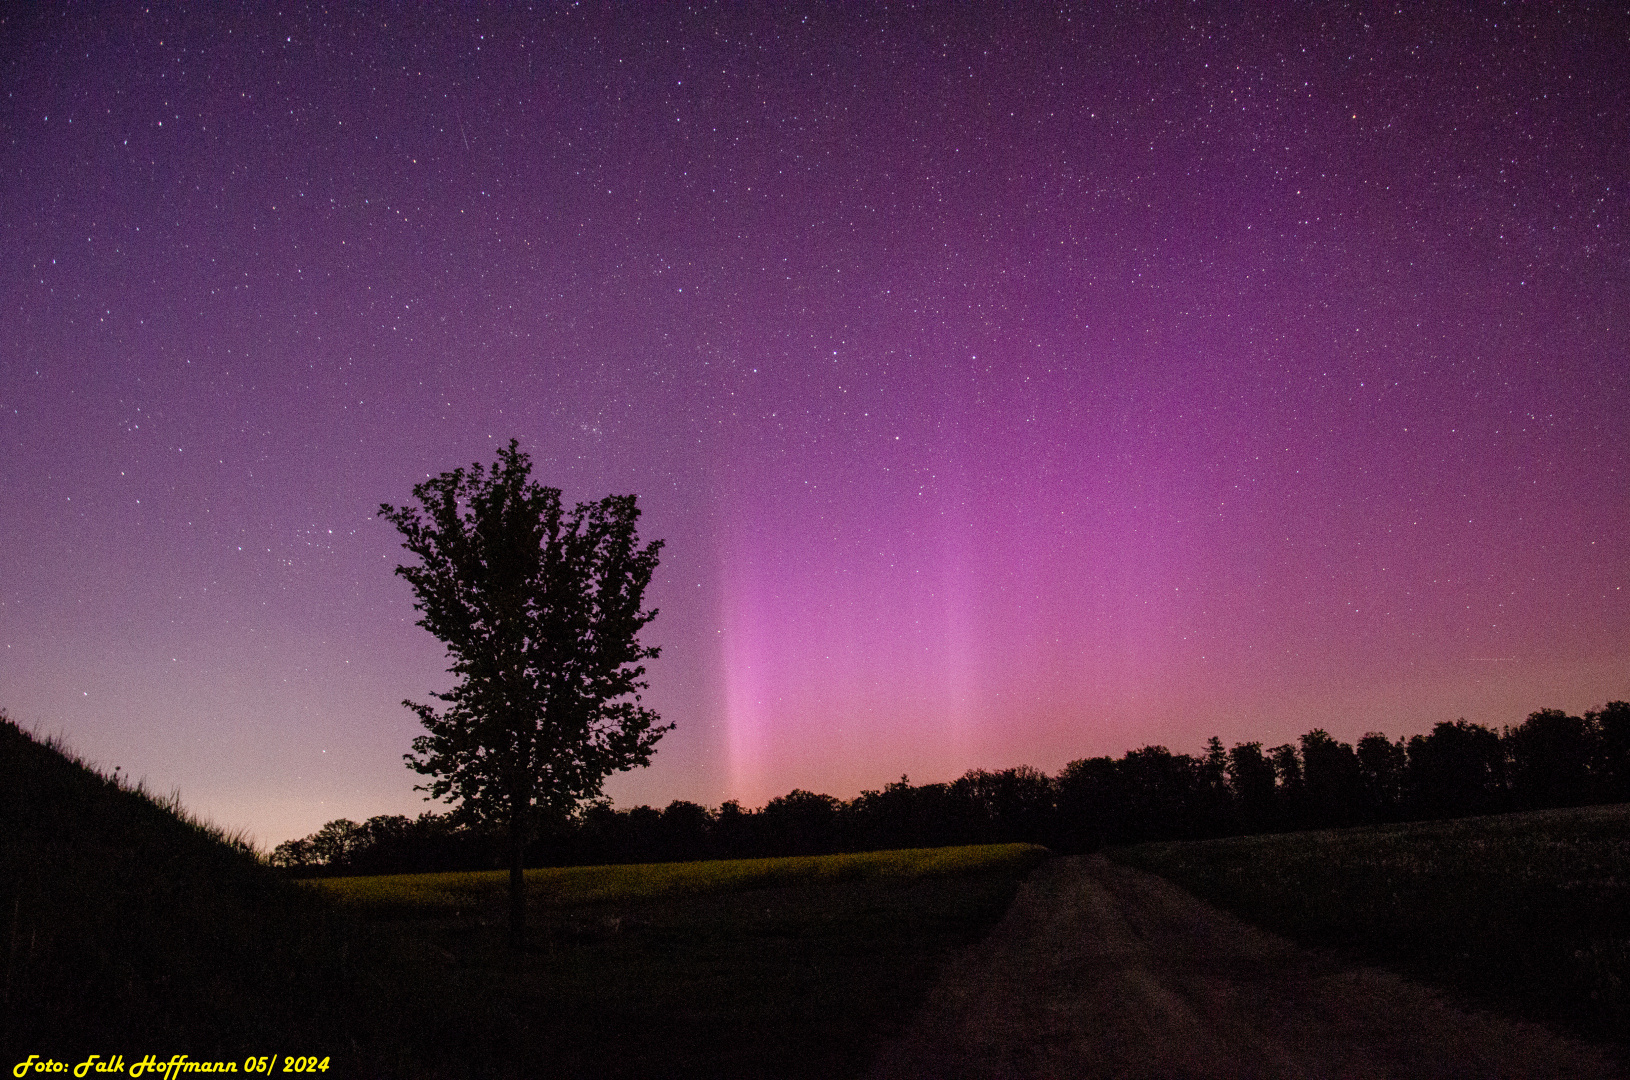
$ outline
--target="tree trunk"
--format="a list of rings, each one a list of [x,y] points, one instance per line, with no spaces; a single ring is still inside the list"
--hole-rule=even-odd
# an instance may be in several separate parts
[[[526,815],[523,811],[512,813],[510,836],[510,874],[509,885],[510,897],[509,942],[511,951],[518,954],[525,950],[525,937],[526,890],[524,876],[524,855],[526,843]]]

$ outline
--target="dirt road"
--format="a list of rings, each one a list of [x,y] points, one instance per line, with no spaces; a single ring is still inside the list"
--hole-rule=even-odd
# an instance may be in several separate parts
[[[887,1049],[872,1072],[873,1080],[1005,1078],[1421,1078],[1550,1078],[1578,1080],[1616,1075],[1603,1055],[1531,1025],[1456,1009],[1432,992],[1381,971],[1342,965],[1253,928],[1197,900],[1168,881],[1095,858],[1057,858],[1033,873],[992,935],[952,966],[904,1037]]]

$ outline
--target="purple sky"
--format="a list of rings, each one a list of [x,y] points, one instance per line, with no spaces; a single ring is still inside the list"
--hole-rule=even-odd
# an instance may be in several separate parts
[[[908,773],[918,783],[1023,763],[1044,769],[1154,743],[1194,753],[1208,736],[1279,743],[1305,732],[1413,734],[1459,716],[1498,727],[1543,706],[1578,711],[1630,696],[1630,17],[1528,9],[1406,15],[1288,4],[1276,15],[1156,4],[1123,14],[801,6],[786,10],[572,7],[480,15],[401,8],[373,18],[303,7],[174,13],[110,4],[0,18],[0,708],[269,845],[350,817],[425,809],[401,758],[419,726],[399,702],[448,685],[441,645],[415,623],[394,529],[373,514],[430,474],[491,457],[513,435],[568,501],[637,492],[647,538],[663,537],[649,700],[676,725],[648,769],[610,781],[618,804],[767,799],[797,786],[847,797]]]

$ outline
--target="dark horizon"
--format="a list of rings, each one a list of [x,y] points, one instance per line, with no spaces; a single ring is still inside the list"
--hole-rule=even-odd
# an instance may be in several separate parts
[[[1121,755],[1071,761],[1054,777],[1026,765],[998,771],[971,770],[951,783],[914,784],[905,776],[847,799],[795,788],[754,809],[729,800],[715,808],[681,800],[620,810],[601,800],[565,815],[545,816],[525,849],[525,866],[543,867],[738,859],[1016,843],[1042,845],[1057,854],[1076,855],[1138,844],[1440,820],[1523,811],[1630,804],[1630,702],[1618,701],[1578,716],[1546,708],[1499,732],[1463,721],[1438,723],[1428,734],[1392,739],[1370,731],[1353,746],[1316,728],[1278,747],[1251,741],[1227,747],[1213,737],[1198,756],[1151,745]],[[477,821],[451,807],[447,812],[333,820],[306,837],[283,842],[268,854],[270,863],[299,875],[419,873],[493,868],[506,861],[503,823]]]

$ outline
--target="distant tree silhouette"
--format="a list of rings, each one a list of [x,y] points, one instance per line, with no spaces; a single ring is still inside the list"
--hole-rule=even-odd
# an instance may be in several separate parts
[[[914,820],[920,824],[925,843],[932,846],[971,842],[960,838],[976,836],[977,823],[972,802],[964,789],[957,789],[953,784],[933,783],[910,789],[910,804],[913,808]]]
[[[454,802],[461,816],[507,829],[510,849],[510,939],[516,951],[524,945],[525,907],[524,860],[541,815],[565,813],[597,795],[609,773],[646,764],[666,726],[640,702],[645,661],[658,653],[637,638],[657,612],[642,610],[643,595],[657,564],[661,541],[640,546],[635,532],[639,514],[634,496],[614,496],[564,512],[558,490],[532,482],[530,460],[512,439],[489,472],[480,463],[433,477],[412,489],[419,506],[381,505],[380,513],[394,524],[420,565],[395,568],[413,588],[421,625],[447,644],[458,685],[439,697],[446,709],[406,701],[427,729],[406,757],[411,768],[432,778],[428,796]]]
[[[635,862],[671,861],[671,855],[664,845],[664,834],[662,813],[648,805],[637,805],[626,813],[628,848],[624,856],[627,861]]]
[[[1630,703],[1612,702],[1581,717],[1546,708],[1503,735],[1464,721],[1437,724],[1429,734],[1394,741],[1372,730],[1351,747],[1319,728],[1265,753],[1260,742],[1239,743],[1226,752],[1213,736],[1198,759],[1154,745],[1113,757],[1073,760],[1054,778],[1026,765],[999,771],[971,770],[952,782],[913,786],[907,776],[845,802],[798,788],[753,812],[730,800],[716,810],[678,799],[660,811],[646,805],[620,811],[602,798],[567,814],[544,817],[527,857],[533,866],[747,857],[1010,841],[1042,842],[1062,852],[1088,852],[1102,845],[1493,812],[1515,805],[1531,808],[1626,798],[1630,785]],[[456,818],[450,815],[380,816],[360,824],[340,818],[308,837],[279,844],[268,859],[296,873],[337,873],[479,868],[503,861],[493,833]]]
[[[846,833],[856,848],[878,850],[931,846],[936,823],[924,819],[921,799],[903,774],[899,781],[889,783],[881,790],[864,790],[844,807]]]
[[[1069,762],[1060,773],[1055,783],[1057,795],[1058,834],[1065,849],[1074,852],[1091,852],[1107,844],[1123,843],[1128,833],[1125,823],[1125,810],[1121,797],[1121,781],[1119,763],[1113,758],[1101,756]]]
[[[1265,755],[1260,741],[1237,744],[1229,750],[1228,778],[1235,799],[1241,828],[1250,833],[1268,831],[1279,826],[1282,820],[1278,803],[1275,766]]]
[[[1509,778],[1514,805],[1523,808],[1574,806],[1590,802],[1595,795],[1591,766],[1597,755],[1595,726],[1583,717],[1569,715],[1562,710],[1543,709],[1533,713],[1518,727],[1506,731],[1503,741],[1510,768]]]
[[[601,798],[582,807],[578,815],[578,842],[576,846],[581,850],[594,853],[594,861],[605,863],[620,863],[629,861],[633,843],[627,813],[618,812],[609,799]]]
[[[1206,836],[1227,836],[1236,830],[1238,817],[1234,795],[1229,782],[1229,755],[1216,735],[1208,739],[1205,756],[1199,761],[1195,811],[1198,816],[1200,834]]]
[[[754,829],[754,814],[743,809],[737,800],[728,800],[721,804],[713,825],[713,833],[717,847],[722,855],[729,858],[741,858],[761,854]]]
[[[356,822],[342,818],[327,823],[311,840],[313,854],[320,863],[332,866],[344,866],[348,864],[352,854],[366,843],[366,834]]]
[[[1489,728],[1463,720],[1439,722],[1428,735],[1413,736],[1408,743],[1408,763],[1406,773],[1406,796],[1411,814],[1417,817],[1449,817],[1488,813],[1505,808],[1504,750],[1498,735]]]
[[[1408,760],[1407,750],[1402,739],[1391,743],[1382,732],[1368,732],[1358,742],[1356,752],[1366,808],[1371,821],[1392,821],[1397,819],[1402,811],[1404,776]]]
[[[1198,761],[1187,754],[1174,754],[1165,747],[1156,745],[1129,752],[1119,765],[1120,793],[1124,803],[1123,827],[1129,839],[1136,841],[1193,837],[1202,834],[1197,808],[1199,781]]]
[[[369,872],[383,872],[406,869],[404,854],[410,843],[413,822],[404,815],[380,815],[371,818],[357,827],[353,844],[345,861],[351,869]]]
[[[1054,790],[1051,781],[1040,771],[1027,765],[998,772],[971,770],[952,784],[952,791],[968,808],[973,829],[972,835],[980,842],[1040,842],[1051,830],[1054,806]]]
[[[1276,794],[1282,828],[1301,828],[1305,826],[1307,814],[1305,784],[1298,747],[1294,744],[1286,743],[1267,751],[1276,773],[1277,789]]]
[[[1597,759],[1594,769],[1601,782],[1600,796],[1609,801],[1630,801],[1630,702],[1614,701],[1606,704],[1603,709],[1585,714],[1597,730]]]
[[[335,819],[305,838],[283,842],[274,849],[267,860],[273,865],[297,871],[339,873],[384,873],[486,868],[493,864],[489,837],[477,830],[456,823],[448,816],[424,813],[413,821],[401,815],[377,816],[360,825],[348,819]]]
[[[769,853],[777,855],[813,855],[835,850],[838,837],[838,800],[828,795],[796,789],[785,795],[771,800],[759,814],[762,833],[768,845]]]
[[[277,845],[270,854],[268,861],[272,866],[288,869],[298,870],[319,865],[310,837],[285,841]]]
[[[1301,758],[1307,823],[1316,827],[1349,826],[1365,819],[1360,762],[1352,746],[1339,742],[1322,729],[1314,729],[1301,737]]]
[[[661,812],[660,835],[664,860],[683,861],[706,858],[715,854],[711,834],[714,818],[707,808],[694,802],[674,800]]]

